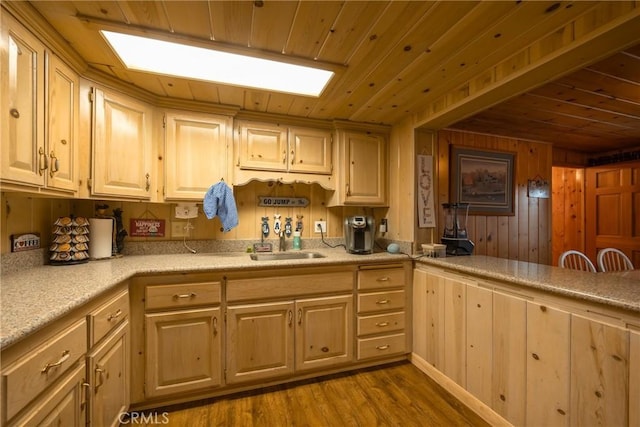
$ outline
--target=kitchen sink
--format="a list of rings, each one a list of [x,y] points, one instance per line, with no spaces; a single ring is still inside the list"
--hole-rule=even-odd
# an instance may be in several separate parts
[[[276,253],[256,253],[250,254],[250,259],[257,261],[264,261],[287,260],[308,259],[321,258],[325,258],[325,255],[315,252],[280,252]]]

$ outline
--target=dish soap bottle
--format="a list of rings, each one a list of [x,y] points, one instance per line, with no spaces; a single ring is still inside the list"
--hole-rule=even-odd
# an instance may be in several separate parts
[[[295,250],[300,250],[301,248],[301,239],[300,234],[302,234],[298,231],[294,231],[293,236],[293,245],[292,249]]]

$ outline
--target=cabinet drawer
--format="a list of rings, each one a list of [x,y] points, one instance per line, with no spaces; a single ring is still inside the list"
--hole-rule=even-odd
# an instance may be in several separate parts
[[[358,294],[358,313],[359,313],[394,310],[405,308],[405,290],[398,290],[396,291],[392,291]]]
[[[401,354],[406,352],[406,337],[404,333],[397,334],[371,338],[359,338],[357,341],[357,348],[358,360],[387,356],[395,354]]]
[[[404,330],[406,317],[405,312],[397,312],[395,313],[390,313],[368,316],[358,316],[357,325],[357,333],[359,336],[364,335],[386,333],[388,332]]]
[[[189,307],[216,304],[221,302],[221,286],[220,282],[207,282],[203,283],[172,284],[147,286],[145,290],[145,307],[147,310],[160,309]]]
[[[380,288],[403,287],[405,286],[405,270],[401,266],[396,268],[375,269],[369,270],[362,270],[358,272],[358,289],[376,289]]]
[[[2,374],[4,385],[4,395],[7,420],[15,415],[31,401],[64,374],[82,356],[87,352],[87,325],[84,318],[66,329],[50,340],[37,347],[33,351],[5,369]]]
[[[92,347],[104,337],[124,319],[128,317],[129,313],[129,304],[128,291],[125,290],[91,313],[87,317],[89,327],[90,345]]]
[[[227,281],[227,302],[248,301],[258,299],[265,299],[302,296],[323,293],[332,293],[349,291],[353,290],[354,277],[352,271],[335,271],[337,272],[326,273],[304,274],[287,276],[261,277],[249,279],[231,279]]]

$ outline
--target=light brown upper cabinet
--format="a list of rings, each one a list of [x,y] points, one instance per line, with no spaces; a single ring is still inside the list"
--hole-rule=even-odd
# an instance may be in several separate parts
[[[284,124],[256,122],[240,120],[237,124],[234,159],[235,163],[234,176],[234,184],[243,184],[253,179],[264,180],[278,180],[286,182],[299,182],[318,183],[328,189],[333,189],[332,173],[333,169],[332,156],[332,134],[330,129],[313,128],[301,126],[289,126]]]
[[[232,117],[191,113],[167,112],[165,116],[164,194],[164,200],[202,200],[209,187],[222,179],[228,181],[228,158],[227,151],[232,141]]]
[[[0,89],[2,96],[2,107],[6,118],[1,133],[2,138],[1,175],[3,183],[9,186],[15,185],[22,190],[49,193],[76,193],[78,188],[77,116],[79,99],[78,76],[60,60],[49,52],[37,38],[6,14],[2,14],[2,45],[7,46],[2,51],[2,79]]]
[[[336,189],[329,202],[329,206],[350,205],[379,206],[387,206],[387,150],[387,140],[384,134],[362,130],[338,129],[336,149],[334,155],[334,160],[336,165],[335,184]]]
[[[146,104],[124,95],[94,87],[93,96],[93,117],[91,165],[91,196],[113,196],[145,200],[152,200],[152,185],[155,179],[152,175],[152,108]]]

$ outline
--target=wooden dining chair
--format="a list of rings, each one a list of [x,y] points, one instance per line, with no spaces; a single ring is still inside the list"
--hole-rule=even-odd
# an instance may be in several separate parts
[[[563,268],[592,272],[596,272],[597,271],[594,265],[586,255],[579,251],[573,250],[570,250],[563,252],[559,258],[558,265]]]
[[[603,272],[612,271],[616,271],[633,270],[634,268],[633,264],[624,252],[614,248],[604,248],[597,253],[597,263],[599,270]]]

